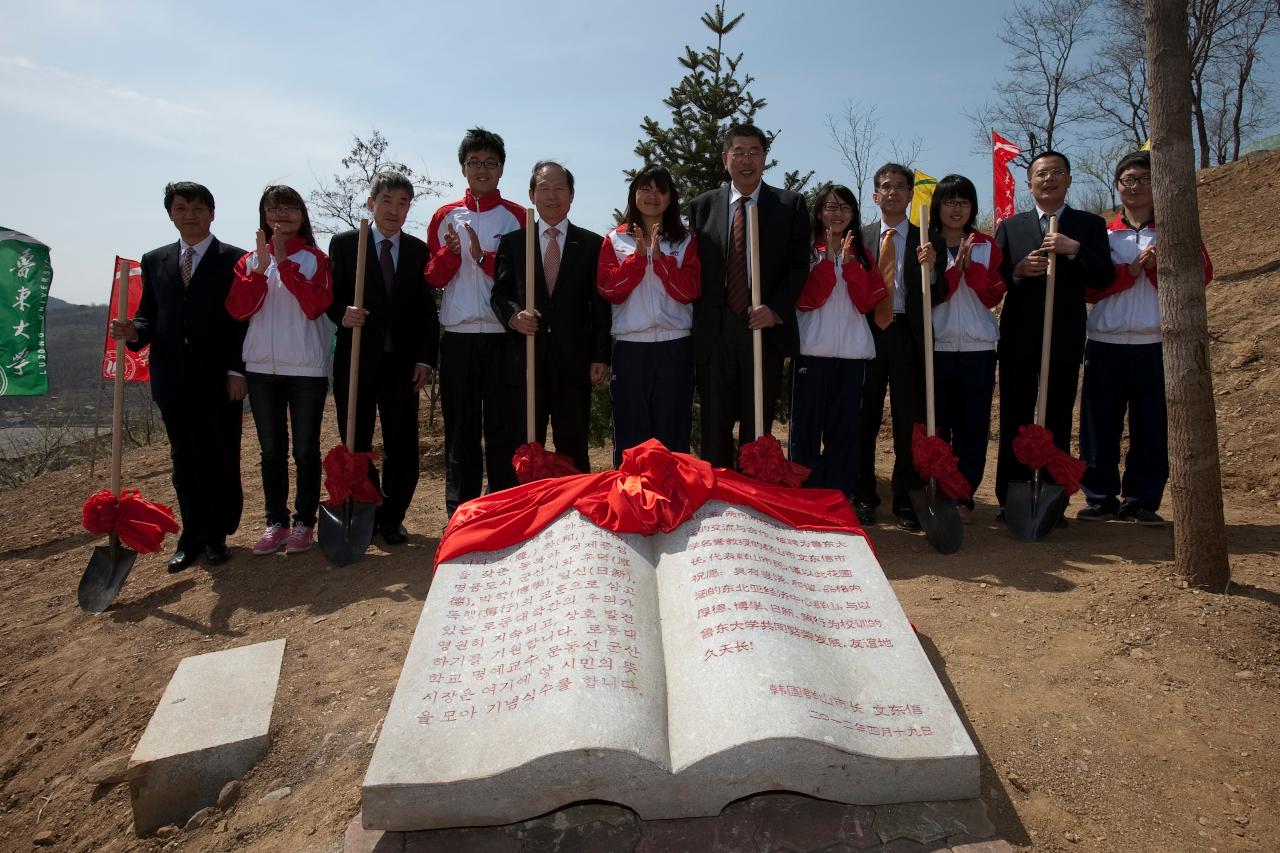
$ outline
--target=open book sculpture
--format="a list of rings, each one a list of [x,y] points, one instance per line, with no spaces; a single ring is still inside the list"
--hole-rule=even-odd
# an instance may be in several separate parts
[[[838,492],[767,486],[666,449],[655,440],[627,452],[621,470],[538,482],[475,500],[457,511],[437,554],[437,571],[363,785],[363,814],[366,828],[409,830],[498,824],[526,819],[579,800],[606,800],[629,806],[645,819],[715,815],[732,800],[763,791],[788,790],[841,802],[867,804],[978,797],[979,758],[850,510]]]

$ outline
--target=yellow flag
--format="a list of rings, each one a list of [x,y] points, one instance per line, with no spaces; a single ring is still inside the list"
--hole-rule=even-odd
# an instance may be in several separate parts
[[[1148,140],[1142,145],[1140,150],[1149,151],[1151,150],[1151,141],[1149,137]]]
[[[935,178],[926,174],[919,170],[914,171],[914,189],[909,221],[918,227],[920,220],[919,210],[929,205],[937,183]]]

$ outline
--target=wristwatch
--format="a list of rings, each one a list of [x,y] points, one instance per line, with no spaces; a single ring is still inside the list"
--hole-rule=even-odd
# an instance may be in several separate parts
[[[483,266],[486,262],[488,258],[488,253],[483,251],[482,251],[479,257],[476,261],[477,265]]]

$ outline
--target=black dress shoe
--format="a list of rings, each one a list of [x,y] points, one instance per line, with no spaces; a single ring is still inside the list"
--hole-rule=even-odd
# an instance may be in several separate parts
[[[205,550],[206,561],[209,566],[214,566],[222,564],[230,560],[232,555],[228,546],[224,543],[207,546]]]
[[[390,545],[397,545],[406,543],[408,540],[408,533],[404,525],[399,525],[394,528],[385,528],[381,531],[384,541]]]
[[[898,528],[911,532],[915,532],[920,530],[921,526],[917,515],[913,509],[905,508],[899,508],[895,513]]]
[[[167,564],[167,571],[172,574],[180,572],[186,569],[196,561],[199,555],[199,551],[185,551],[180,549],[174,553]]]
[[[860,524],[865,527],[874,525],[876,521],[876,515],[875,506],[869,502],[857,501],[852,505]]]

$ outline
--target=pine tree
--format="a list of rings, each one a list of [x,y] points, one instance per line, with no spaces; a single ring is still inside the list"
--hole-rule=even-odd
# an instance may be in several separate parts
[[[641,126],[646,138],[639,141],[634,151],[645,163],[660,163],[669,169],[681,198],[687,201],[724,183],[726,178],[721,159],[723,135],[732,124],[754,123],[755,114],[766,105],[766,101],[753,96],[748,88],[755,78],[745,72],[739,79],[739,67],[744,54],[728,55],[723,50],[724,38],[743,20],[744,12],[726,21],[724,0],[710,12],[704,13],[700,20],[715,35],[715,43],[698,52],[686,45],[678,62],[688,71],[663,102],[671,111],[671,127],[664,127],[650,116],[645,116]],[[798,171],[784,173],[784,187],[801,191],[813,173],[801,176]],[[778,133],[765,131],[771,143]],[[637,170],[625,170],[629,181]],[[765,168],[777,165],[772,159]]]

